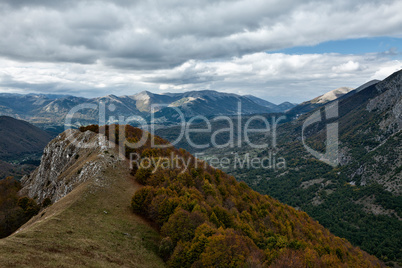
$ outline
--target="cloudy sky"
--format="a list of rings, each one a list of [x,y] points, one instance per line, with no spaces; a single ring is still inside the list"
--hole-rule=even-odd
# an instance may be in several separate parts
[[[347,0],[324,1],[270,0],[196,0],[190,1],[168,0],[133,1],[125,0],[112,1],[28,0],[1,0],[0,8],[0,92],[69,94],[87,97],[103,96],[108,94],[129,95],[145,90],[159,93],[209,89],[240,94],[253,94],[276,103],[284,101],[301,102],[342,86],[356,87],[372,79],[381,79],[402,68],[402,1],[374,0],[351,1]]]

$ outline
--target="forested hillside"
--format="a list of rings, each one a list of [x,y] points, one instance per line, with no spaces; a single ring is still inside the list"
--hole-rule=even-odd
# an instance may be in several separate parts
[[[169,267],[237,267],[245,266],[256,267],[270,265],[274,267],[291,266],[295,267],[314,266],[352,266],[369,267],[382,265],[376,259],[354,247],[347,241],[333,235],[305,213],[283,204],[268,196],[259,194],[243,183],[237,182],[235,178],[200,161],[184,150],[171,147],[163,149],[151,147],[150,139],[155,139],[155,144],[169,144],[158,137],[149,137],[146,144],[138,149],[127,148],[125,152],[127,157],[133,152],[141,157],[133,162],[132,173],[137,181],[144,186],[133,195],[131,206],[134,212],[144,216],[156,224],[162,237],[158,252],[167,262]],[[128,126],[124,129],[114,125],[106,127],[106,133],[115,141],[121,131],[125,131],[126,139],[132,142],[140,141],[142,134],[141,130]],[[98,126],[90,126],[79,129],[83,131],[89,130],[99,132]],[[181,165],[175,166],[170,161],[172,156],[180,160]],[[146,168],[142,163],[150,164]],[[156,165],[161,161],[163,166]]]
[[[302,115],[296,120],[279,125],[277,132],[277,146],[264,149],[253,149],[246,145],[241,148],[211,149],[205,152],[207,156],[232,157],[232,152],[241,155],[249,154],[253,156],[263,157],[273,153],[278,157],[283,157],[286,161],[286,169],[230,169],[226,171],[261,193],[270,195],[285,203],[303,210],[337,235],[346,238],[354,244],[386,261],[391,260],[399,262],[402,260],[402,199],[401,195],[402,163],[402,132],[402,109],[402,71],[398,71],[380,83],[372,83],[357,92],[351,92],[338,100],[339,108],[339,117],[325,121],[324,110],[320,112],[323,120],[306,128],[304,132],[307,146],[321,153],[325,153],[326,127],[327,123],[337,123],[339,127],[339,145],[338,166],[334,167],[328,165],[309,154],[303,144],[301,135],[304,122],[316,111]],[[272,139],[272,134],[250,137],[256,143],[269,143]]]
[[[0,238],[3,238],[9,235],[15,231],[23,224],[26,222],[39,211],[40,207],[36,203],[34,200],[27,197],[20,196],[18,192],[21,188],[20,182],[16,181],[12,177],[8,177],[0,181]]]

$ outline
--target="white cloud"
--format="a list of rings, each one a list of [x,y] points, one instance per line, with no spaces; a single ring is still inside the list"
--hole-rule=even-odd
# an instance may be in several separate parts
[[[0,2],[0,91],[37,92],[53,92],[89,96],[132,94],[142,90],[150,90],[159,92],[210,89],[243,94],[254,94],[275,102],[287,100],[298,102],[311,98],[340,86],[355,87],[373,78],[383,78],[402,66],[400,61],[393,61],[391,57],[398,58],[394,53],[355,55],[323,54],[290,55],[277,53],[269,54],[264,52],[295,46],[317,44],[325,41],[364,37],[387,36],[402,37],[401,1],[381,0],[366,1],[284,0],[258,0],[138,1],[121,0],[113,1],[50,1],[12,1]]]
[[[346,73],[353,72],[359,70],[360,66],[359,62],[354,62],[356,61],[349,60],[348,62],[332,67],[332,71],[333,71],[337,73]]]
[[[378,69],[371,77],[371,79],[376,79],[381,80],[386,77],[393,73],[402,69],[402,61],[396,60],[392,61],[390,61],[385,63],[381,66]]]
[[[9,92],[11,88],[17,91],[51,93],[68,93],[83,96],[98,96],[110,94],[122,95],[127,94],[133,94],[143,90],[150,90],[154,92],[180,92],[190,90],[210,89],[241,94],[253,94],[275,102],[287,101],[298,102],[310,99],[341,86],[356,87],[372,79],[383,79],[393,72],[402,68],[402,61],[391,61],[386,57],[380,57],[375,54],[355,55],[321,54],[290,55],[278,53],[273,54],[263,53],[255,53],[224,60],[207,62],[199,60],[190,60],[179,66],[173,68],[158,70],[125,70],[110,68],[99,63],[90,65],[71,63],[62,64],[50,63],[24,63],[11,60],[0,60],[0,90]]]
[[[143,69],[151,69],[166,68],[179,65],[191,59],[200,60],[218,59],[301,45],[312,45],[325,41],[361,37],[384,36],[402,36],[402,17],[399,12],[402,8],[401,1],[320,1],[275,0],[197,1],[159,1],[59,1],[31,1],[2,1],[0,7],[0,56],[27,61],[94,63],[101,60],[104,64],[120,68]]]

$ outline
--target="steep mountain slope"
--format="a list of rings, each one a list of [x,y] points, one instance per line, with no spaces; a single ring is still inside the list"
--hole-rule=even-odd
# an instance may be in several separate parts
[[[140,115],[142,114],[137,107],[138,103],[131,98],[127,96],[123,96],[119,97],[114,95],[106,95],[108,96],[92,99],[91,98],[91,102],[96,103],[103,103],[106,105],[112,105],[113,103],[114,107],[115,108],[112,109],[116,111],[118,115]]]
[[[15,94],[10,94],[2,93],[0,96],[0,114],[13,117],[20,119],[24,119],[29,116],[30,112],[46,105],[53,100],[45,95],[35,95],[29,94],[25,95]]]
[[[304,213],[282,204],[272,198],[258,194],[242,183],[236,182],[234,178],[210,167],[194,168],[195,158],[183,150],[150,148],[150,139],[141,148],[126,148],[126,154],[136,152],[145,161],[151,156],[161,158],[174,154],[191,164],[184,170],[178,166],[160,169],[153,173],[147,173],[142,166],[135,165],[133,170],[129,170],[129,164],[101,135],[85,130],[90,129],[98,133],[96,126],[86,128],[81,128],[82,132],[74,130],[61,134],[46,147],[41,166],[29,177],[23,179],[23,191],[38,200],[50,198],[54,203],[36,216],[10,237],[0,240],[0,262],[3,267],[44,267],[55,266],[74,267],[78,266],[115,267],[157,267],[165,265],[155,252],[168,260],[167,265],[171,267],[189,267],[192,263],[198,267],[241,266],[261,267],[269,264],[273,267],[317,265],[330,266],[381,267],[382,263],[375,258],[350,245],[347,241],[334,236]],[[144,132],[131,126],[124,130],[128,139],[138,141]],[[150,224],[129,211],[130,200],[133,209],[152,220],[160,232],[160,238]],[[106,132],[119,135],[120,128],[111,125]],[[135,179],[148,185],[143,188],[132,180],[130,173],[135,175]],[[156,144],[168,144],[160,138],[147,136],[155,139]],[[79,148],[83,145],[92,145],[87,148]],[[158,251],[156,242],[160,242]]]
[[[222,93],[214,91],[193,91],[191,92],[187,92],[179,95],[175,94],[171,94],[170,96],[180,96],[180,99],[170,104],[169,107],[163,108],[154,115],[157,119],[158,122],[162,122],[166,121],[171,122],[177,122],[180,120],[178,112],[170,107],[174,107],[178,108],[185,118],[190,118],[196,116],[203,116],[208,117],[224,115],[236,115],[239,111],[239,105],[241,105],[240,112],[242,114],[251,114],[272,112],[272,110],[266,107],[257,104],[249,99],[249,98],[233,94]]]
[[[158,111],[160,109],[157,104],[169,104],[178,100],[180,97],[179,95],[175,96],[171,96],[168,94],[156,94],[146,91],[144,91],[137,94],[127,97],[134,99],[136,102],[136,106],[139,111],[144,112],[152,112],[152,108],[154,111]]]
[[[62,125],[67,124],[66,117],[75,107],[76,109],[72,115],[71,113],[71,123],[76,126],[78,125],[99,122],[100,114],[104,114],[104,120],[105,120],[111,123],[118,120],[120,116],[126,117],[142,115],[144,114],[136,108],[136,101],[129,97],[125,96],[120,97],[113,95],[107,95],[107,96],[91,99],[69,96],[53,100],[44,106],[32,111],[34,116],[28,117],[29,121],[35,124],[42,126]]]
[[[0,116],[0,180],[8,176],[12,176],[18,179],[22,177],[22,176],[31,172],[39,165],[41,153],[46,145],[51,139],[51,135],[27,122],[6,116]]]
[[[271,195],[281,201],[304,210],[337,235],[344,237],[371,253],[386,260],[402,261],[402,231],[402,199],[401,195],[402,147],[401,125],[402,103],[402,71],[398,71],[381,82],[373,81],[338,98],[338,116],[325,120],[325,110],[321,114],[322,120],[307,127],[304,131],[306,146],[321,153],[325,153],[326,141],[327,123],[337,123],[339,127],[339,152],[338,159],[339,165],[334,168],[318,160],[308,153],[303,144],[302,129],[305,122],[315,111],[302,115],[296,120],[280,125],[277,130],[277,146],[264,149],[253,149],[246,146],[236,150],[240,156],[248,153],[252,156],[264,157],[273,153],[277,157],[283,157],[286,161],[286,169],[239,169],[231,169],[230,173],[243,180],[259,192]],[[210,155],[231,156],[232,150],[220,150],[205,152]],[[254,142],[271,143],[272,135],[255,137]]]
[[[100,142],[97,135],[89,132],[83,133],[73,131],[69,133],[63,133],[49,144],[45,150],[45,155],[38,170],[28,178],[23,179],[25,187],[22,191],[30,194],[38,200],[49,198],[55,203],[41,212],[10,237],[0,240],[0,259],[1,267],[131,267],[164,267],[163,261],[156,255],[158,237],[157,232],[144,220],[130,212],[129,205],[132,195],[140,186],[131,179],[128,162],[119,159],[119,154],[113,149],[106,149],[106,143]],[[91,144],[91,148],[79,148],[67,138],[69,136],[77,138],[77,144]]]
[[[341,87],[328,92],[309,101],[304,102],[294,107],[288,111],[287,112],[288,114],[292,114],[299,115],[309,112],[328,103],[345,95],[349,93],[354,90],[351,88],[345,87]]]
[[[38,124],[50,124],[53,122],[61,122],[66,114],[74,107],[81,104],[86,102],[88,99],[78,97],[70,96],[62,96],[61,98],[51,99],[50,102],[44,102],[45,105],[37,107],[33,110],[29,111],[29,113],[34,115],[31,117],[26,117],[27,119],[29,118],[30,122]]]
[[[346,87],[342,87],[328,92],[312,100],[311,102],[315,102],[320,104],[324,104],[339,98],[340,97],[348,93],[354,89]]]
[[[355,89],[356,92],[360,92],[361,90],[365,90],[364,89],[376,84],[379,82],[381,82],[381,80],[372,80],[367,82]]]
[[[31,154],[41,152],[46,145],[51,139],[50,135],[44,131],[24,121],[15,119],[11,117],[5,116],[0,116],[0,159],[5,159],[13,157],[17,157],[22,155]]]

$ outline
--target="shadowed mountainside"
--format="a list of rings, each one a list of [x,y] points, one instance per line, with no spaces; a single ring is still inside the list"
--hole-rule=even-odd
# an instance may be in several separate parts
[[[286,169],[237,169],[231,168],[228,172],[263,194],[269,194],[283,202],[302,209],[336,234],[347,239],[371,253],[385,260],[401,261],[402,215],[402,92],[402,71],[398,71],[382,81],[372,81],[338,98],[336,102],[327,102],[328,106],[338,104],[337,117],[327,119],[325,109],[319,108],[299,117],[295,120],[279,125],[276,133],[277,141],[277,148],[253,149],[246,145],[241,148],[213,149],[204,152],[206,156],[231,157],[234,151],[241,156],[248,154],[259,157],[269,156],[272,151],[278,157],[283,157],[286,161]],[[302,130],[304,122],[315,113],[319,114],[321,120],[305,128],[304,135],[306,146],[320,153],[326,153],[327,123],[336,123],[339,127],[339,154],[337,155],[338,165],[334,167],[328,165],[309,154],[303,144]],[[250,139],[257,144],[267,143],[271,145],[272,133],[265,135],[250,135]]]
[[[0,143],[0,159],[4,159],[32,153],[40,153],[47,144],[52,138],[48,133],[34,126],[27,122],[10,117],[6,116],[0,116],[0,134],[1,138]]]

